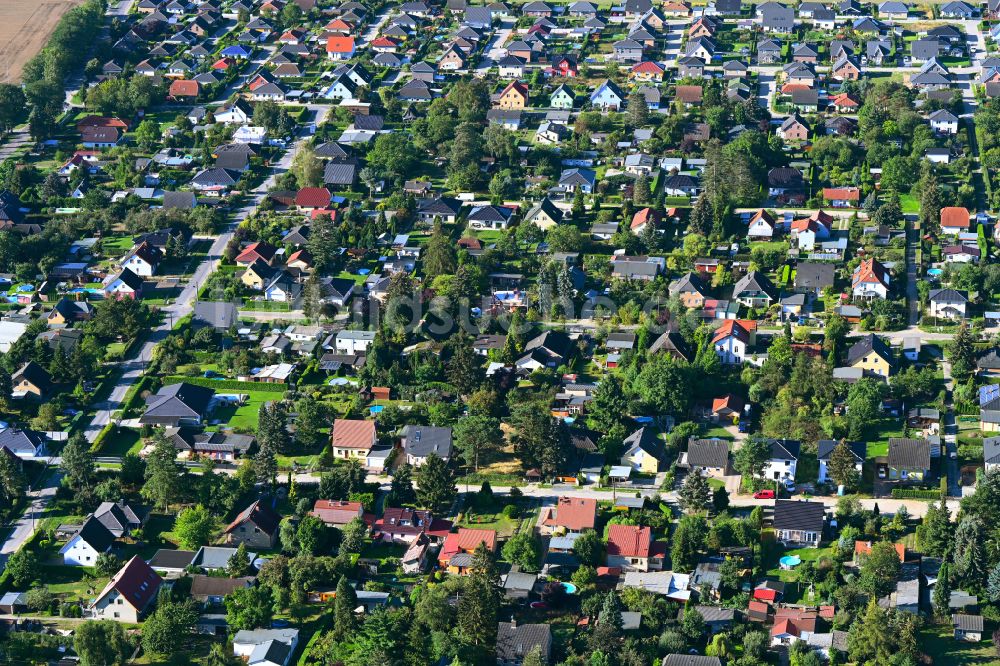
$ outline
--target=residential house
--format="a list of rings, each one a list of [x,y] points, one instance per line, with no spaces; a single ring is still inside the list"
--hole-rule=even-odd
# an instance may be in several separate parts
[[[875,258],[863,259],[852,274],[852,295],[855,300],[865,300],[869,301],[878,298],[884,300],[888,297],[890,281],[890,276],[887,269]]]
[[[819,464],[818,479],[818,483],[826,483],[830,481],[829,466],[833,452],[841,442],[834,440],[820,440],[817,444],[817,456]],[[845,442],[847,449],[851,455],[854,462],[854,466],[860,480],[863,469],[863,464],[867,456],[867,445],[863,442]]]
[[[666,553],[666,542],[653,542],[652,528],[633,525],[613,524],[608,527],[607,546],[607,566],[619,568],[624,571],[636,571],[645,572],[662,570]]]
[[[967,317],[967,309],[969,302],[967,291],[948,288],[942,288],[929,291],[929,304],[928,313],[931,317],[962,320]]]
[[[498,630],[495,649],[497,666],[521,666],[528,655],[537,649],[541,654],[542,663],[546,664],[550,662],[552,651],[552,631],[549,624],[518,624],[512,621],[498,623]]]
[[[714,438],[709,439],[690,439],[686,453],[682,454],[682,463],[687,466],[690,472],[713,478],[721,478],[729,473],[729,449],[728,444],[725,440]]]
[[[403,428],[401,439],[401,444],[407,463],[416,467],[423,465],[431,454],[436,455],[446,461],[450,459],[452,448],[452,429],[448,427],[440,427],[416,425],[408,425]]]
[[[226,543],[232,545],[245,544],[248,548],[259,549],[270,549],[275,547],[278,537],[280,517],[272,508],[260,500],[256,500],[237,515],[235,519],[225,528]]]
[[[215,394],[214,389],[182,382],[161,387],[157,393],[146,398],[146,408],[138,423],[144,425],[178,427],[182,425],[199,425],[207,414]]]
[[[775,500],[773,524],[777,539],[787,547],[819,547],[822,538],[825,521],[825,506],[819,502],[787,500]]]
[[[793,482],[796,476],[797,466],[801,448],[801,444],[798,440],[776,439],[769,440],[771,448],[768,459],[763,470],[763,477],[787,483]]]
[[[733,290],[733,298],[742,304],[752,308],[767,307],[776,300],[776,290],[765,274],[757,271],[751,271],[737,282]]]
[[[65,566],[94,567],[98,558],[102,554],[110,551],[115,539],[114,535],[97,519],[92,514],[85,521],[79,530],[59,551]]]
[[[749,347],[753,346],[756,332],[756,320],[743,320],[727,319],[715,331],[712,342],[716,354],[724,364],[742,364],[746,360]]]
[[[329,526],[341,528],[353,520],[364,516],[364,508],[361,502],[318,499],[315,503],[310,515],[316,516]]]
[[[96,597],[87,609],[87,616],[97,620],[113,620],[125,623],[136,624],[145,613],[156,598],[162,579],[149,565],[136,555],[115,574],[104,588]]]
[[[646,474],[656,474],[659,470],[663,446],[662,441],[658,439],[652,429],[648,427],[641,427],[623,440],[622,447],[621,465],[628,466],[634,471]]]
[[[332,436],[332,450],[334,458],[364,460],[377,443],[376,425],[374,421],[346,419],[335,419]]]
[[[899,438],[890,438],[887,458],[888,476],[890,480],[902,483],[923,483],[928,479],[930,472],[931,446],[929,441],[925,439]]]
[[[847,356],[847,366],[861,370],[865,375],[878,377],[886,379],[895,371],[895,360],[891,349],[882,339],[874,334],[868,334],[856,342],[849,348]]]
[[[559,497],[555,506],[547,506],[542,508],[538,522],[539,530],[543,535],[562,534],[577,534],[589,529],[594,529],[596,523],[597,503],[595,499],[568,497]]]

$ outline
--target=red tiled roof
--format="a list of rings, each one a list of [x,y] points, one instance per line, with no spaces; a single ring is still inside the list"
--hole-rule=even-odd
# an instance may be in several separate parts
[[[77,130],[81,132],[84,127],[115,127],[122,130],[127,130],[129,124],[117,117],[109,117],[90,115],[79,120],[76,125]]]
[[[168,95],[175,98],[180,97],[196,97],[199,93],[200,87],[198,81],[179,79],[172,82],[168,91]]]
[[[273,535],[277,532],[279,526],[280,518],[271,507],[256,500],[252,504],[242,511],[236,517],[226,528],[224,532],[229,533],[242,524],[249,521],[266,534]]]
[[[652,535],[651,528],[616,524],[609,526],[607,544],[607,554],[625,557],[632,557],[649,558],[652,542]]]
[[[260,242],[254,242],[246,247],[235,259],[236,263],[243,264],[250,264],[259,259],[265,262],[270,262],[275,253],[275,248],[266,243]]]
[[[324,208],[330,204],[331,198],[331,194],[325,187],[307,187],[299,190],[294,201],[298,207],[312,208]]]
[[[497,533],[493,530],[460,528],[457,533],[449,533],[446,537],[439,556],[439,561],[446,562],[453,556],[461,552],[470,553],[474,552],[480,543],[485,543],[489,550],[496,551]]]
[[[634,65],[631,70],[634,73],[641,73],[660,74],[664,72],[664,68],[655,62],[651,61],[643,61]]]
[[[633,216],[631,223],[631,229],[635,229],[651,222],[654,226],[660,219],[660,214],[657,210],[647,207],[636,212]]]
[[[576,531],[594,528],[597,508],[597,503],[595,499],[560,497],[557,504],[543,521],[544,526],[564,527],[569,530]]]
[[[871,259],[863,260],[855,270],[852,276],[852,287],[862,283],[868,283],[877,282],[885,286],[889,286],[886,279],[886,271],[883,265],[873,258]]]
[[[860,106],[860,103],[847,93],[840,93],[831,98],[830,99],[830,104],[837,107],[855,107]]]
[[[743,400],[732,394],[728,394],[713,400],[712,411],[717,412],[727,408],[734,411],[741,411],[743,408]]]
[[[370,449],[375,438],[375,421],[344,419],[336,419],[333,428],[332,446],[336,448]]]
[[[363,507],[361,502],[322,500],[316,500],[313,510],[309,514],[320,518],[325,523],[331,525],[345,525],[354,518],[362,515]]]
[[[510,82],[499,95],[502,97],[512,90],[516,91],[527,100],[528,94],[528,87],[523,83],[516,81]]]
[[[943,207],[940,214],[941,228],[955,228],[966,229],[970,227],[970,213],[965,207]]]
[[[386,37],[379,37],[372,41],[370,45],[373,47],[394,47],[398,46],[398,42],[390,38]]]
[[[856,539],[854,551],[856,555],[870,555],[873,544],[873,541],[857,540]],[[895,543],[894,546],[896,552],[902,563],[905,559],[905,552],[906,548],[904,544],[899,543]]]
[[[823,188],[823,198],[826,200],[835,200],[858,201],[860,198],[860,190],[856,187],[844,187],[842,188]]]
[[[751,330],[756,330],[756,322],[751,320],[726,320],[715,332],[713,339],[713,343],[731,336],[735,336],[745,342],[749,342],[749,334]]]
[[[355,43],[353,37],[347,36],[332,35],[327,38],[326,52],[331,53],[351,53],[354,51]]]

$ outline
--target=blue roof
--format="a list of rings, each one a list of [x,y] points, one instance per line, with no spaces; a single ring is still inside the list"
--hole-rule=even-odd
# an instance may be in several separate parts
[[[1000,397],[1000,384],[993,384],[985,386],[979,388],[979,400],[981,405],[984,405]]]
[[[249,51],[243,47],[239,45],[233,45],[228,47],[221,51],[221,56],[231,56],[244,57],[249,56]]]

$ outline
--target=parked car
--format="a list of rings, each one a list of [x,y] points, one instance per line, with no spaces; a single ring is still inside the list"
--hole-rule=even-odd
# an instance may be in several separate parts
[[[759,490],[753,494],[754,499],[775,499],[775,491],[771,490]]]

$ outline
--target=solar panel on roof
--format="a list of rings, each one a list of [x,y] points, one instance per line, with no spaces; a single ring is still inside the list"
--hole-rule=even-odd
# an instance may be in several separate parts
[[[980,403],[981,405],[992,401],[1000,397],[1000,384],[994,384],[980,387],[979,393]]]

